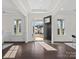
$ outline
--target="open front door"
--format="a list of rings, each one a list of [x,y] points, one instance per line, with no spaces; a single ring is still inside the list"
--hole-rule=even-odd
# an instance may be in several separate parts
[[[51,30],[51,16],[46,16],[48,17],[44,17],[44,39],[52,41],[51,40],[51,38],[52,34],[50,33],[52,33]]]

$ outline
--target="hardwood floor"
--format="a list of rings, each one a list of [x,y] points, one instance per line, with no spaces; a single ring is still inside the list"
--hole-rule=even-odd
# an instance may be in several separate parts
[[[47,43],[58,50],[56,51],[47,51],[37,42],[31,42],[27,43],[18,43],[13,45],[19,45],[20,46],[18,51],[16,55],[16,58],[14,59],[76,59],[75,54],[75,50],[72,48],[68,46],[63,43],[57,43],[53,44]],[[4,57],[5,54],[11,46],[7,48],[2,51]],[[3,59],[4,59],[4,58],[3,57]],[[11,58],[10,57],[10,59],[11,59]]]

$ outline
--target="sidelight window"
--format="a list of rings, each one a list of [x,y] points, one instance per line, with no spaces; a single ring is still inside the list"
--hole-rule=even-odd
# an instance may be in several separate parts
[[[18,19],[14,21],[14,33],[17,34],[21,34],[21,19]]]
[[[57,22],[57,34],[60,35],[64,35],[64,20],[62,19],[58,19]]]

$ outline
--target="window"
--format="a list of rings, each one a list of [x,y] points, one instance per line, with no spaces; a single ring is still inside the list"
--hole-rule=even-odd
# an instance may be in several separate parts
[[[57,28],[58,26],[57,30],[57,34],[60,35],[64,35],[64,20],[60,19],[58,19],[57,22]]]
[[[21,19],[18,19],[14,21],[14,34],[21,34]]]

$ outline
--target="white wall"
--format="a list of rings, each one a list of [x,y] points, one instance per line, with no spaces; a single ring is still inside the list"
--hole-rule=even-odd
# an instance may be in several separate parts
[[[3,43],[5,41],[25,41],[25,17],[23,15],[19,14],[3,14],[2,17],[2,36],[3,40],[2,38]],[[21,27],[22,31],[22,35],[18,36],[15,35],[13,29],[14,29],[13,24],[14,26],[14,20],[17,19],[22,19],[22,29]]]
[[[3,33],[2,32],[3,37],[3,41],[27,41],[25,42],[29,41],[33,41],[32,37],[33,29],[32,25],[32,21],[38,19],[36,20],[42,19],[43,21],[43,17],[45,17],[49,15],[51,15],[51,12],[50,14],[46,13],[37,13],[33,14],[29,14],[26,16],[24,16],[20,14],[3,14],[2,16],[3,20],[2,18],[3,23],[2,21],[3,25],[2,23],[3,27],[2,25],[3,29],[2,27]],[[72,41],[73,40],[72,37],[73,33],[75,36],[76,32],[76,28],[75,30],[76,26],[76,23],[75,25],[76,21],[76,15],[74,11],[69,11],[65,10],[67,11],[58,11],[54,17],[52,19],[52,34],[53,32],[52,37],[52,43],[54,39],[54,41]],[[14,19],[18,19],[16,18],[22,19],[22,31],[23,35],[19,36],[14,35],[13,32],[13,25]],[[63,36],[58,36],[57,33],[57,19],[61,19],[59,18],[64,19],[65,25],[65,35]]]
[[[33,33],[32,21],[41,19],[42,21],[43,19],[43,17],[48,14],[38,14],[40,13],[36,14],[29,14],[26,16],[21,15],[23,14],[14,14],[16,13],[12,14],[11,13],[9,14],[3,14],[2,17],[2,24],[3,22],[2,26],[3,24],[2,28],[3,26],[2,30],[3,42],[6,41],[23,41],[28,42],[29,41],[33,41],[32,35]],[[22,19],[22,35],[18,36],[14,35],[13,31],[14,32],[13,30],[13,26],[15,18],[16,19]]]
[[[53,31],[52,29],[53,36],[53,40],[56,41],[73,41],[74,39],[73,40],[72,35],[76,35],[76,15],[74,11],[58,11],[54,17],[52,19],[52,23]],[[64,32],[66,33],[63,35],[57,35],[57,19],[64,19],[65,28]]]
[[[25,16],[26,28],[26,41],[25,39],[26,42],[33,41],[32,36],[33,29],[32,28],[32,19],[31,15],[27,14],[29,15]]]

